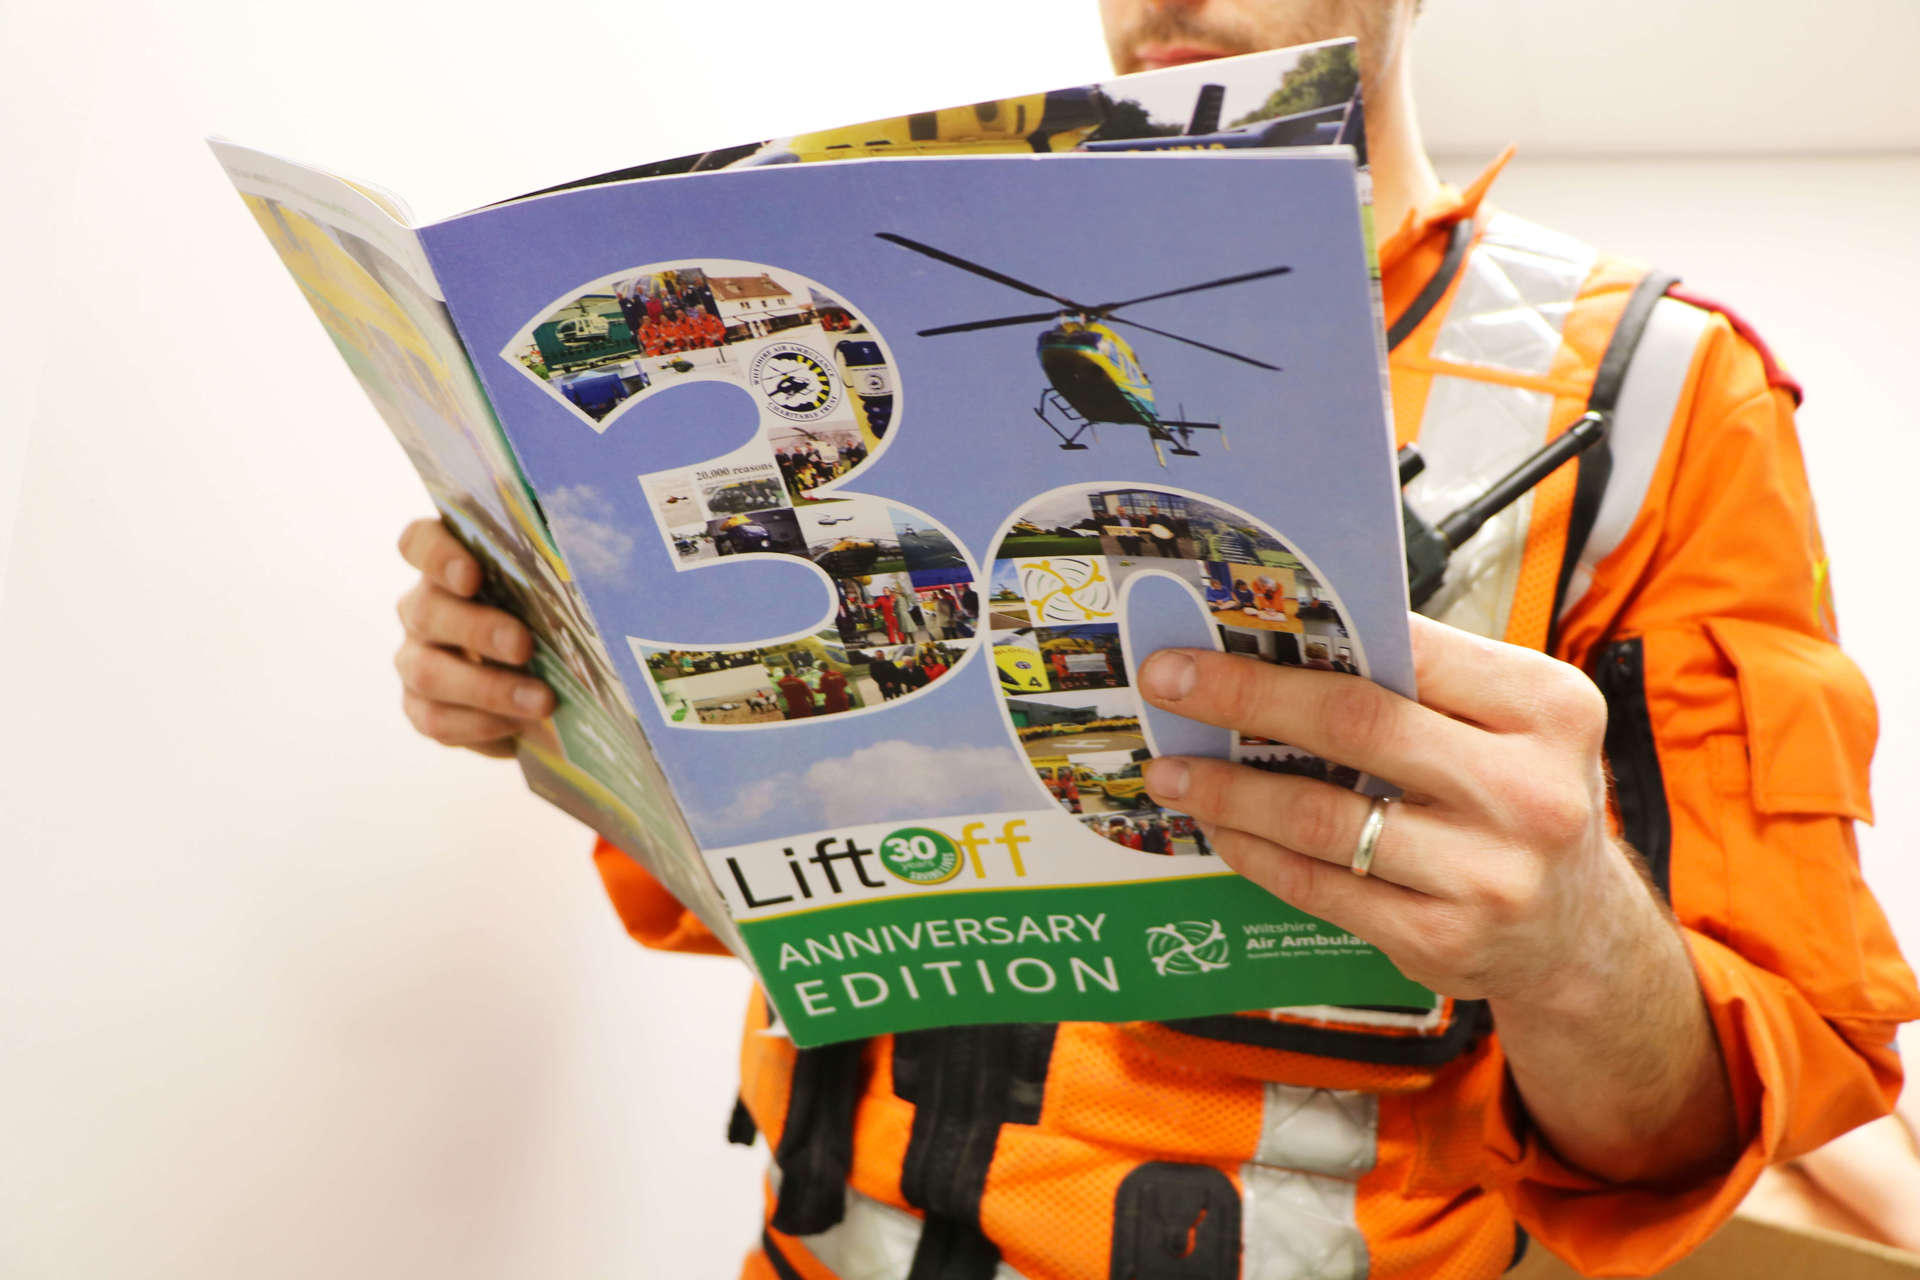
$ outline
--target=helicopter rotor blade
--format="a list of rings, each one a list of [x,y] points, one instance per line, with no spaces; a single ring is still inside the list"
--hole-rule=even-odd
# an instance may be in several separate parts
[[[879,232],[876,236],[905,248],[1033,296],[1047,298],[1074,312],[1088,310],[1083,305],[994,270],[923,243],[895,233]]]
[[[1057,310],[1023,315],[1003,317],[981,321],[956,323],[917,331],[918,336],[933,336],[1021,324],[1028,324],[1055,320],[1059,314]]]
[[[1118,309],[1146,302],[1291,273],[1291,266],[1280,266],[1240,274],[1111,303],[1107,303],[1094,309],[1097,314],[1108,315]]]
[[[1276,372],[1281,371],[1280,367],[1266,362],[1135,321],[1119,317],[1110,317],[1108,322],[1133,327],[1263,369]]]

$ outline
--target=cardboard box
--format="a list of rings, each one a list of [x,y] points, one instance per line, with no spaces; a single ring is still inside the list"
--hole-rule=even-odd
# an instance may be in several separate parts
[[[1657,1274],[1665,1280],[1913,1280],[1920,1275],[1920,1255],[1815,1227],[1790,1226],[1739,1214],[1683,1262]],[[1521,1266],[1509,1274],[1516,1280],[1573,1280],[1579,1274],[1535,1242]]]

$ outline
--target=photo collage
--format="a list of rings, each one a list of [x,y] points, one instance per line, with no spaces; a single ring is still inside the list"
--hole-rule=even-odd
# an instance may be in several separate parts
[[[1084,487],[1054,491],[1030,505],[1002,536],[988,575],[987,622],[998,679],[1015,732],[1046,791],[1094,833],[1128,848],[1171,856],[1207,853],[1205,839],[1190,817],[1156,807],[1146,793],[1141,766],[1151,755],[1141,728],[1141,703],[1129,684],[1119,629],[1121,588],[1132,575],[1146,571],[1170,574],[1187,584],[1208,609],[1226,651],[1291,665],[1358,673],[1357,646],[1330,594],[1291,548],[1253,521],[1210,502],[1163,490]],[[1231,758],[1255,767],[1308,776],[1352,787],[1359,775],[1282,744],[1236,736]]]
[[[532,323],[505,354],[510,361],[601,431],[628,401],[696,372],[737,382],[753,393],[786,426],[774,434],[772,458],[794,501],[858,465],[884,438],[894,413],[893,377],[885,348],[846,303],[801,277],[756,264],[707,260],[637,268],[599,280]]]
[[[968,560],[946,533],[909,510],[866,496],[837,497],[831,489],[879,450],[893,415],[892,373],[884,346],[859,315],[839,299],[803,278],[757,264],[708,260],[635,269],[602,279],[530,325],[508,357],[602,431],[617,409],[698,370],[700,380],[732,380],[760,405],[760,429],[747,445],[699,465],[640,477],[649,507],[680,568],[751,554],[794,556],[816,565],[834,585],[834,615],[828,630],[770,646],[731,649],[669,649],[633,643],[673,723],[722,728],[772,723],[857,710],[906,695],[947,674],[974,642],[978,604]]]
[[[656,510],[683,505],[708,517],[702,524],[672,531],[673,543],[683,565],[751,553],[791,555],[816,565],[834,585],[833,625],[813,636],[772,646],[741,649],[670,650],[634,644],[675,724],[709,726],[770,723],[861,709],[902,697],[945,676],[975,643],[979,602],[966,557],[945,533],[876,498],[830,499],[799,508],[728,510],[784,493],[777,479],[761,474],[732,480],[738,469],[721,467],[729,475],[702,482],[683,472],[647,478],[647,492]]]

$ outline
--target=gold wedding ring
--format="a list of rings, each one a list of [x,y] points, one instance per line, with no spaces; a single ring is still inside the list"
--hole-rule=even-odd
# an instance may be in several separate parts
[[[1379,840],[1385,825],[1388,808],[1393,800],[1388,797],[1376,797],[1373,801],[1362,827],[1350,864],[1353,874],[1364,877],[1369,874]]]

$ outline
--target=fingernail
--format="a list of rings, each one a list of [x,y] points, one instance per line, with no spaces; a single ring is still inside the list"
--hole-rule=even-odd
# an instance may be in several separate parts
[[[446,570],[447,586],[456,594],[464,596],[477,589],[479,585],[475,569],[469,562],[462,560],[454,560]]]
[[[495,655],[503,659],[511,660],[512,656],[519,652],[519,633],[515,627],[502,623],[493,634],[493,644]]]
[[[545,711],[548,691],[542,684],[527,682],[516,687],[513,696],[515,703],[527,712],[537,714]]]
[[[1146,765],[1144,771],[1147,788],[1157,797],[1172,800],[1184,795],[1189,784],[1190,770],[1183,762],[1176,759],[1161,759],[1152,761]]]
[[[1171,701],[1182,699],[1192,691],[1197,678],[1197,667],[1191,658],[1179,652],[1163,651],[1152,656],[1141,673],[1142,688],[1148,695],[1162,700]]]

